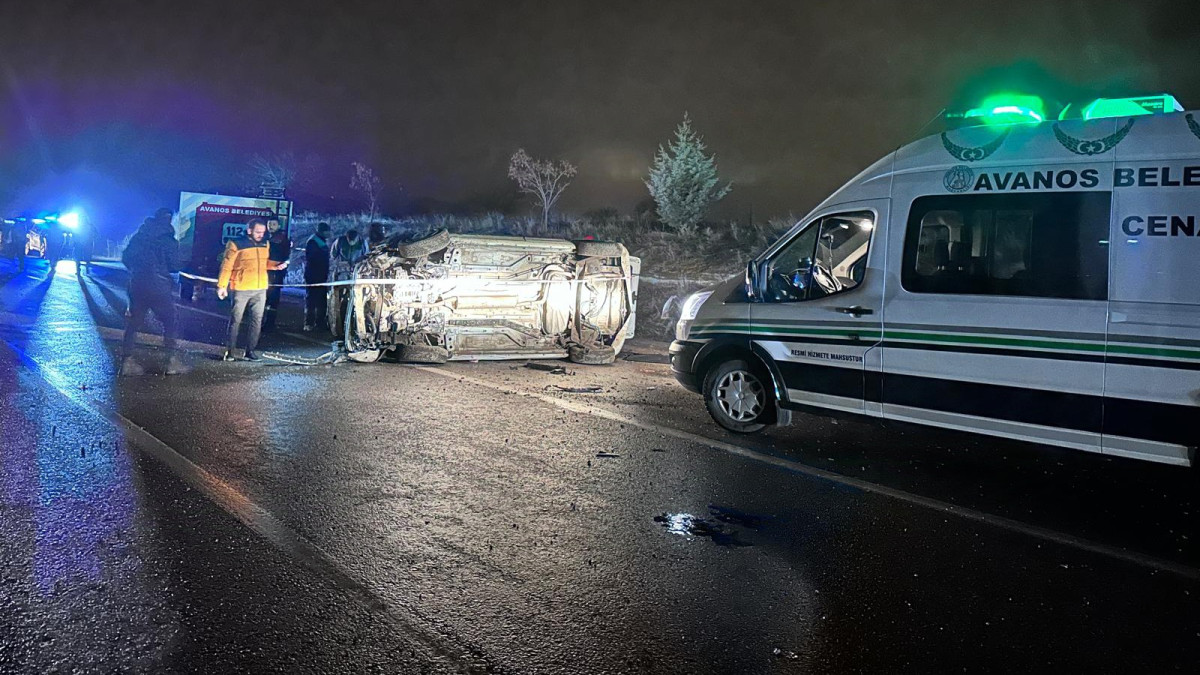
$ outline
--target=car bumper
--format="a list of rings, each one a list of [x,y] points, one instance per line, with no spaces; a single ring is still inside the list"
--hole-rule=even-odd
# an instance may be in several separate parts
[[[672,372],[678,382],[688,390],[699,393],[700,387],[696,372],[696,359],[703,344],[693,342],[676,340],[672,343],[669,349],[670,364]]]

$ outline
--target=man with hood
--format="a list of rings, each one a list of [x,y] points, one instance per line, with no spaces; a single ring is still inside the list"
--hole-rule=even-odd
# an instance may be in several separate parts
[[[176,312],[173,300],[173,285],[171,273],[179,270],[178,247],[171,221],[173,215],[169,209],[163,208],[157,211],[153,217],[147,218],[131,239],[122,254],[122,261],[130,275],[128,292],[129,302],[129,315],[124,336],[120,374],[124,376],[144,374],[144,370],[134,357],[136,337],[145,320],[147,313],[152,311],[163,326],[163,344],[169,355],[166,368],[166,375],[184,374],[187,370],[176,349]]]

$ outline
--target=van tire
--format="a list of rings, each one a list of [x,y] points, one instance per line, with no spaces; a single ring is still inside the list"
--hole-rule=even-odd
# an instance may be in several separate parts
[[[773,395],[769,386],[770,379],[768,375],[745,360],[733,359],[720,363],[706,374],[702,390],[706,405],[711,417],[722,427],[738,434],[751,434],[760,432],[767,427],[773,404]]]
[[[599,344],[588,346],[573,344],[568,347],[568,359],[574,363],[586,365],[606,365],[614,363],[616,359],[616,350],[611,346]]]
[[[449,352],[445,348],[431,345],[402,345],[395,348],[395,356],[397,360],[406,363],[429,364],[445,364],[449,358]]]
[[[622,244],[615,242],[610,242],[590,240],[577,240],[573,242],[575,244],[577,256],[582,258],[591,257],[615,258],[625,255],[627,251]]]
[[[394,248],[398,255],[405,258],[418,258],[426,256],[446,248],[450,242],[450,235],[448,230],[443,229],[425,238],[411,242],[397,243]]]

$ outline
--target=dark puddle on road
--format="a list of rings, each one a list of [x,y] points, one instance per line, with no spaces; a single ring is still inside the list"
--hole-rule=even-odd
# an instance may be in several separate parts
[[[754,515],[735,509],[709,504],[709,518],[686,513],[664,514],[654,517],[654,521],[662,525],[668,533],[676,535],[707,538],[719,546],[732,547],[746,547],[755,545],[743,538],[743,529],[759,530],[762,525],[770,520],[770,517]]]

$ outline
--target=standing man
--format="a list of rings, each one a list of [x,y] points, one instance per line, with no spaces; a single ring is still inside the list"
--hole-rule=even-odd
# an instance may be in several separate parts
[[[330,244],[328,240],[330,227],[327,223],[321,222],[317,224],[316,232],[308,241],[305,248],[306,260],[304,274],[305,284],[323,284],[328,281],[330,268]],[[311,331],[325,323],[327,314],[327,290],[323,285],[306,288],[306,312],[304,330]]]
[[[166,368],[167,375],[181,374],[187,371],[176,350],[176,312],[173,300],[173,284],[170,274],[178,269],[178,247],[171,221],[171,210],[163,208],[157,211],[154,217],[147,218],[122,252],[122,261],[130,274],[128,293],[129,301],[129,316],[124,335],[120,375],[127,376],[144,374],[144,369],[134,358],[136,338],[148,312],[152,311],[164,328],[163,344],[169,355]]]
[[[357,261],[367,254],[367,242],[361,237],[356,229],[352,228],[334,241],[331,251],[332,259],[336,262],[352,268]]]
[[[373,248],[384,243],[387,238],[387,231],[385,225],[380,222],[374,222],[369,225],[368,234],[368,247]]]
[[[286,281],[285,265],[267,272],[270,285],[267,291],[265,329],[269,331],[275,327],[278,308],[281,300],[282,286]],[[267,224],[269,243],[269,260],[276,263],[285,263],[290,259],[292,245],[277,219],[268,219]]]
[[[254,351],[260,336],[268,284],[268,271],[286,269],[287,263],[269,260],[269,246],[266,240],[267,225],[263,219],[256,217],[247,222],[247,236],[229,241],[225,248],[218,280],[217,296],[223,300],[232,295],[231,317],[228,334],[227,349],[222,360],[229,361],[238,360],[232,355],[237,347],[241,324],[249,309],[249,332],[246,343],[245,358],[252,361],[258,361],[262,359]]]
[[[0,255],[7,257],[13,257],[15,262],[15,239],[14,235],[16,228],[16,221],[5,218],[0,221]]]

